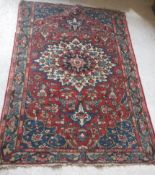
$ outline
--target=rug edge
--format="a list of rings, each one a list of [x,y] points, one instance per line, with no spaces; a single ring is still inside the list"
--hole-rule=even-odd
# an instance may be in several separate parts
[[[81,7],[95,9],[101,10],[105,10],[113,12],[118,13],[125,15],[125,11],[123,11],[116,9],[111,9],[104,7],[103,8],[95,6],[96,7],[92,6],[87,6],[87,4],[75,4],[61,3],[52,3],[48,1],[47,2],[43,1],[45,2],[41,1],[36,0],[38,1],[26,0],[20,0],[20,3],[24,2],[35,3],[36,4],[37,3],[46,4],[57,5],[68,6],[77,7],[75,6],[79,7],[77,6]]]
[[[129,47],[130,53],[131,53],[131,57],[135,65],[135,70],[138,81],[139,88],[141,92],[141,94],[144,100],[143,99],[144,108],[145,106],[145,111],[147,115],[146,119],[147,118],[148,119],[147,122],[148,126],[150,126],[150,131],[152,139],[153,145],[152,145],[154,148],[155,150],[155,128],[153,127],[153,123],[151,117],[148,107],[146,100],[146,99],[143,86],[142,87],[142,83],[139,70],[138,65],[136,58],[135,52],[134,51],[132,42],[131,38],[131,34],[130,34],[127,20],[127,16],[125,14],[124,17],[125,20],[124,21],[126,36],[127,34],[127,39]]]
[[[40,167],[47,168],[54,168],[58,169],[69,166],[82,167],[87,167],[87,168],[89,167],[100,168],[98,169],[106,167],[109,168],[116,167],[120,166],[118,167],[140,166],[154,166],[155,164],[154,162],[151,163],[147,162],[145,163],[103,163],[105,164],[97,163],[95,164],[81,163],[76,164],[72,163],[55,163],[51,164],[53,163],[47,164],[27,164],[21,165],[23,164],[18,164],[0,165],[0,171],[3,170],[12,170],[18,168],[36,168]]]

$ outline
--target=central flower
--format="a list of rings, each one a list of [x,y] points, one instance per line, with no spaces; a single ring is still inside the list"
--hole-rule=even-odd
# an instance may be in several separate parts
[[[79,53],[74,53],[74,51],[68,50],[70,51],[66,51],[66,52],[63,56],[63,58],[59,63],[64,70],[67,70],[71,74],[73,73],[78,74],[82,73],[86,74],[92,70],[96,63],[95,62],[95,61],[90,58],[87,54],[88,53],[82,53],[82,51]]]
[[[76,54],[77,57],[75,58],[70,58],[72,59],[68,62],[72,65],[71,66],[76,68],[77,72],[80,72],[80,69],[83,68],[86,63],[84,60],[78,58],[78,54],[77,56]]]
[[[95,84],[99,82],[103,82],[107,81],[108,76],[112,73],[111,69],[115,66],[115,64],[111,62],[111,58],[107,55],[103,49],[94,46],[90,43],[82,43],[76,38],[74,38],[71,42],[61,41],[57,44],[53,45],[48,45],[45,49],[41,54],[40,58],[35,60],[40,66],[39,70],[47,74],[47,79],[59,80],[58,81],[63,85],[69,85],[74,86],[79,92],[84,88],[82,87],[91,86],[95,86]]]

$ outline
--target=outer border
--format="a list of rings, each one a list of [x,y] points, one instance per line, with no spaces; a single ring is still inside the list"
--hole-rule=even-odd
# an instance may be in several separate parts
[[[3,119],[6,108],[5,106],[7,106],[8,98],[9,100],[10,85],[12,85],[13,81],[13,76],[11,75],[14,75],[14,65],[16,60],[17,46],[16,48],[17,42],[17,36],[19,35],[17,35],[19,27],[20,9],[20,4],[19,2],[18,8],[16,25],[16,29],[14,37],[14,41],[12,53],[10,65],[8,76],[6,88],[4,99],[3,105],[1,113],[0,122],[0,150],[1,148],[1,142],[2,144],[1,136],[2,128],[4,127],[3,124]],[[1,159],[1,155],[0,153],[0,157]]]
[[[153,127],[153,124],[152,123],[150,114],[148,108],[146,101],[146,97],[145,96],[144,91],[141,80],[139,71],[138,66],[136,59],[136,58],[133,47],[131,40],[131,36],[129,30],[128,24],[127,23],[127,19],[125,15],[124,25],[125,27],[125,32],[127,36],[127,39],[130,52],[131,58],[133,61],[135,65],[135,70],[138,82],[139,88],[141,92],[142,97],[144,98],[143,103],[143,109],[144,107],[146,114],[147,112],[147,123],[150,128],[149,127],[151,135],[154,146],[155,148],[155,131]]]

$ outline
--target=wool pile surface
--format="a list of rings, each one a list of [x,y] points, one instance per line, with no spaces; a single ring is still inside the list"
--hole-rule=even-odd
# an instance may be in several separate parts
[[[125,14],[122,12],[104,9],[98,9],[86,7],[34,2],[26,2],[22,1],[19,6],[18,19],[11,65],[3,110],[0,123],[0,165],[17,165],[40,164],[61,165],[65,164],[84,165],[90,164],[95,165],[115,164],[154,163],[155,137],[142,88],[127,26]]]

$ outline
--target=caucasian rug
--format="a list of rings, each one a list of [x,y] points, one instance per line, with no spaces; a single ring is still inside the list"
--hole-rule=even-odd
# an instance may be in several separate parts
[[[14,165],[42,164],[59,165],[69,164],[80,165],[89,165],[87,164],[102,166],[106,164],[115,164],[154,163],[155,141],[153,129],[147,108],[130,39],[125,16],[122,12],[104,9],[98,9],[86,7],[34,2],[21,2],[19,8],[18,20],[11,66],[4,105],[0,125],[0,162],[1,166]]]

